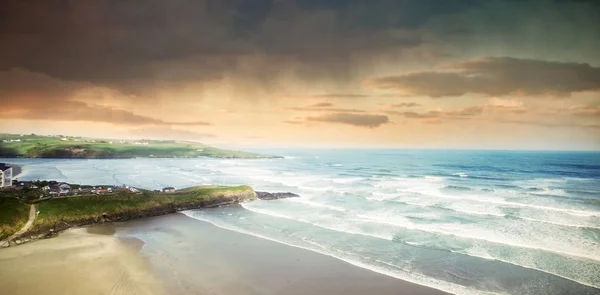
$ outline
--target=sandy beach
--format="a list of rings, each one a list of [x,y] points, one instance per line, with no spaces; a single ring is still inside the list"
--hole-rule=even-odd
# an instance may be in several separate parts
[[[430,295],[447,293],[373,272],[325,255],[240,233],[219,228],[209,223],[192,219],[180,213],[131,221],[116,226],[116,236],[138,238],[145,241],[142,253],[148,260],[169,294],[273,295],[277,294],[296,295],[320,294],[335,295],[349,295],[376,294],[380,295],[405,294]]]
[[[141,243],[134,240],[120,240],[114,237],[110,228],[93,229],[89,231],[85,227],[66,231],[55,238],[37,241],[23,245],[0,250],[0,293],[8,295],[45,294],[51,295],[80,294],[162,294],[161,287],[145,261],[138,253]]]
[[[371,294],[387,295],[398,294],[419,294],[423,295],[446,294],[437,290],[403,281],[360,268],[328,256],[220,228],[208,223],[189,218],[183,214],[170,214],[162,216],[140,219],[121,223],[66,230],[57,237],[0,250],[0,293],[13,295],[38,294],[131,294],[272,295],[279,294],[300,295],[307,294],[348,295]]]

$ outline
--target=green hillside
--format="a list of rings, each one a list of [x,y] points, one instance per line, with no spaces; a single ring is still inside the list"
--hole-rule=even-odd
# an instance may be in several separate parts
[[[39,202],[38,206],[40,213],[34,224],[35,227],[39,227],[50,226],[59,222],[64,221],[68,222],[90,218],[104,214],[112,215],[117,214],[129,213],[133,216],[135,212],[173,206],[182,206],[186,204],[211,201],[222,199],[227,201],[238,200],[252,200],[256,199],[256,195],[253,189],[248,186],[200,186],[187,189],[185,192],[172,193],[168,193],[144,191],[142,195],[129,192],[120,192],[115,194],[103,195],[94,195],[80,196],[65,198],[57,198]]]
[[[177,207],[190,208],[200,208],[223,203],[228,204],[254,200],[258,197],[250,186],[197,186],[171,193],[156,192],[143,190],[139,193],[134,193],[124,189],[120,189],[114,193],[98,195],[93,194],[39,199],[39,195],[43,194],[42,189],[22,190],[0,190],[0,241],[21,229],[28,219],[30,203],[36,203],[39,214],[35,220],[33,229],[48,229],[64,222],[78,224],[104,215],[115,216],[122,215],[128,218],[167,214],[175,211]]]
[[[61,158],[123,158],[146,157],[168,158],[175,157],[204,157],[227,158],[270,158],[274,157],[240,151],[219,149],[199,143],[191,142],[167,140],[134,140],[100,139],[79,137],[61,136],[20,135],[16,134],[0,134],[0,157]]]

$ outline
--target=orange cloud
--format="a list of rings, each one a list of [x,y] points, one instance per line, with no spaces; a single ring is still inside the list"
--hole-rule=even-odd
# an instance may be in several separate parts
[[[168,121],[157,118],[141,115],[131,111],[105,105],[97,105],[86,102],[74,100],[75,94],[80,90],[92,86],[87,83],[81,83],[56,79],[40,73],[34,73],[21,69],[12,69],[8,71],[0,72],[0,97],[3,106],[0,110],[0,117],[7,119],[20,119],[66,121],[82,121],[108,123],[118,125],[148,125],[179,126],[203,126],[212,125],[208,122],[200,121],[182,122]]]
[[[417,103],[411,102],[407,103],[405,103],[391,104],[390,107],[397,108],[408,108],[421,106],[422,105]]]
[[[389,117],[382,115],[356,114],[346,113],[333,113],[320,116],[307,118],[308,121],[323,122],[344,124],[356,126],[361,127],[373,128],[378,127],[384,124],[389,123]]]
[[[476,116],[482,114],[484,108],[481,106],[473,106],[467,107],[454,109],[446,111],[438,110],[433,110],[424,112],[404,111],[383,111],[384,113],[392,115],[397,115],[402,116],[409,119],[428,119],[451,118],[464,118]]]
[[[322,94],[312,95],[313,98],[320,98],[339,99],[354,99],[367,98],[371,96],[369,95],[364,94],[344,93],[333,93],[329,94]]]
[[[184,140],[203,140],[207,138],[213,138],[217,136],[209,133],[199,133],[187,130],[178,129],[174,129],[169,126],[152,126],[150,127],[144,127],[133,129],[129,131],[130,134],[135,136],[140,137],[147,139],[161,139]]]
[[[324,103],[319,103],[311,105],[310,107],[332,107],[333,105],[332,103],[322,102]]]
[[[21,99],[19,104],[11,104],[9,107],[0,109],[0,115],[4,118],[23,119],[42,120],[65,121],[82,121],[108,123],[118,125],[158,125],[181,126],[205,126],[212,125],[208,122],[201,121],[185,122],[173,122],[136,114],[130,111],[109,107],[88,105],[86,103],[74,101],[62,101],[57,105],[35,100]]]
[[[310,107],[294,107],[286,108],[287,110],[296,111],[319,111],[336,112],[357,113],[365,113],[365,111],[363,110],[356,109],[336,108],[330,108],[316,107],[312,106]]]

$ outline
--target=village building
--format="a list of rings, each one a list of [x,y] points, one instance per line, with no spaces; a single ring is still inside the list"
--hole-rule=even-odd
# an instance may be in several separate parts
[[[13,168],[3,163],[0,163],[0,179],[1,177],[0,184],[0,188],[10,187],[12,186],[13,172]]]
[[[70,185],[69,185],[66,183],[60,183],[59,186],[59,195],[68,195],[70,193],[71,189]]]
[[[172,193],[176,191],[177,190],[173,187],[166,187],[161,191],[165,192]]]

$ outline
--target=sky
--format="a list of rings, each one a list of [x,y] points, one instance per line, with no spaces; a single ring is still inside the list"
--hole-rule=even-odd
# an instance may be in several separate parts
[[[261,147],[353,147],[471,149],[600,150],[600,5],[598,1],[541,0],[537,1],[499,0],[480,1],[398,0],[173,0],[40,1],[4,0],[0,12],[0,132],[50,134],[113,138],[175,139],[197,141],[220,146]]]

